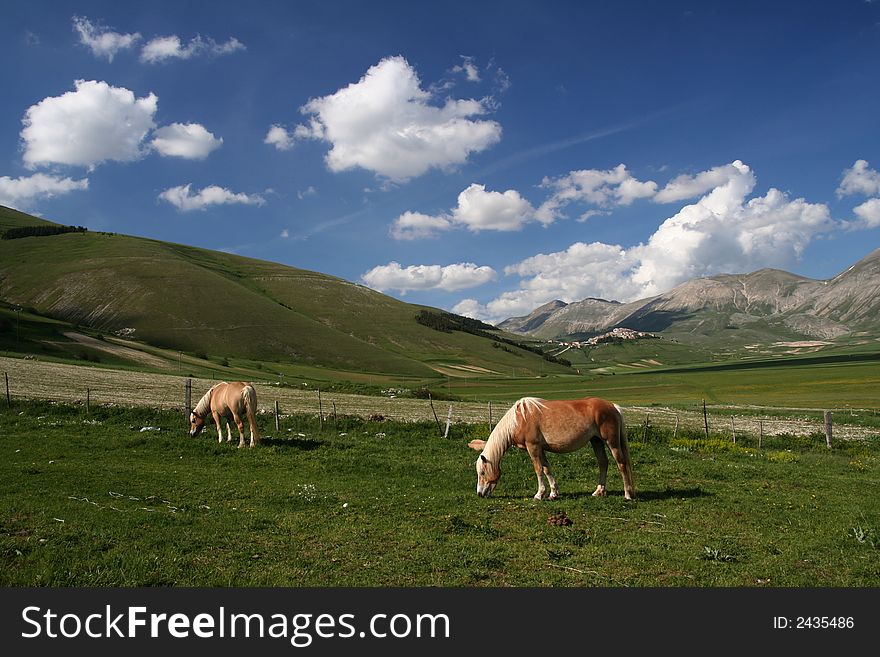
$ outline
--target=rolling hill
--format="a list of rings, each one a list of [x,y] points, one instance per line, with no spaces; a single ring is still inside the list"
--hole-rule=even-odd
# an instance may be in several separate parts
[[[125,235],[84,231],[60,232],[60,225],[0,206],[0,232],[26,228],[36,235],[0,240],[0,303],[24,308],[30,316],[48,318],[61,324],[40,326],[55,339],[63,339],[73,326],[108,335],[117,334],[169,350],[271,361],[291,362],[348,371],[386,373],[414,377],[462,376],[499,373],[568,371],[565,366],[545,361],[541,355],[505,342],[507,349],[497,347],[511,335],[431,328],[416,320],[418,313],[441,314],[439,310],[407,304],[355,283],[323,274],[245,257]]]
[[[693,344],[745,344],[792,340],[828,340],[859,333],[880,336],[880,248],[835,277],[824,281],[810,279],[780,270],[764,269],[748,274],[735,275],[725,274],[688,281],[663,294],[625,304],[601,299],[590,299],[568,304],[558,301],[542,306],[527,316],[508,319],[498,325],[501,329],[542,339],[588,337],[618,327],[654,332]]]

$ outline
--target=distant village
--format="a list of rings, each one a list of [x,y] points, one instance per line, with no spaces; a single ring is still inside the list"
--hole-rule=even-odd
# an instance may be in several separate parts
[[[594,346],[601,344],[620,342],[629,340],[648,339],[658,339],[661,337],[651,333],[638,331],[628,328],[620,327],[615,328],[608,332],[580,341],[559,341],[555,340],[549,341],[560,345],[575,349],[583,347]]]

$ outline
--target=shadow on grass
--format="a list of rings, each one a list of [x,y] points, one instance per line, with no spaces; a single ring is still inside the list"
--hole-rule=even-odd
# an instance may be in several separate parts
[[[662,490],[636,490],[635,501],[647,501],[673,499],[684,499],[711,496],[712,494],[703,490],[699,487],[683,488],[672,488],[668,487]],[[592,498],[592,493],[587,491],[567,493],[562,491],[559,499],[573,499]],[[623,498],[624,494],[623,490],[607,490],[607,497],[614,498],[618,497]]]
[[[317,449],[325,445],[324,441],[320,440],[304,439],[295,437],[287,438],[281,438],[265,437],[261,439],[261,445],[269,447],[274,447],[284,449],[295,449],[299,451],[309,451]]]

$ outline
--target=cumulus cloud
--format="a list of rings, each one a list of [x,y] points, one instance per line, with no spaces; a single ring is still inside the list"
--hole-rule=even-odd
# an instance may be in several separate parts
[[[223,43],[219,43],[211,38],[204,38],[198,35],[184,45],[179,36],[175,35],[156,37],[145,44],[141,51],[140,60],[146,63],[161,63],[173,59],[189,59],[196,56],[217,56],[232,53],[246,49],[245,45],[234,37]]]
[[[851,223],[847,226],[852,229],[867,229],[880,227],[880,199],[875,198],[867,201],[856,207],[853,211],[860,220]]]
[[[400,215],[393,224],[390,231],[393,238],[399,240],[413,240],[437,237],[438,233],[452,228],[452,221],[447,216],[434,216],[408,211]]]
[[[827,205],[807,203],[803,198],[793,199],[773,187],[763,196],[750,198],[756,184],[755,176],[749,167],[738,161],[731,164],[721,184],[662,223],[646,242],[626,248],[619,245],[577,242],[563,251],[533,256],[506,268],[504,273],[521,277],[519,286],[484,305],[470,308],[482,319],[498,321],[510,316],[527,314],[542,304],[556,298],[570,302],[592,297],[629,301],[662,293],[692,278],[725,272],[734,273],[769,267],[790,268],[801,256],[807,245],[819,234],[840,227],[831,218]],[[871,222],[873,207],[867,207],[862,214]]]
[[[445,266],[435,265],[415,265],[403,267],[396,261],[388,264],[375,267],[364,274],[362,279],[366,285],[380,291],[397,290],[402,294],[415,290],[433,290],[456,291],[475,287],[486,283],[496,278],[497,274],[491,267],[477,265],[473,263],[459,263]]]
[[[653,200],[659,203],[667,203],[690,199],[700,196],[713,189],[722,185],[732,178],[739,175],[741,162],[738,160],[733,163],[713,168],[693,176],[687,175],[681,175],[675,178],[656,194]]]
[[[869,168],[869,164],[866,160],[858,159],[851,168],[844,171],[841,183],[836,191],[839,198],[847,195],[862,194],[868,196],[880,195],[880,173],[874,170]]]
[[[464,226],[473,233],[485,230],[502,231],[517,231],[534,218],[535,211],[532,205],[515,190],[508,190],[504,192],[487,191],[484,185],[472,184],[458,195],[458,204],[450,213],[434,216],[408,211],[399,216],[392,225],[391,234],[395,239],[406,240],[434,237],[440,232],[459,226]]]
[[[490,110],[488,100],[447,100],[441,105],[430,104],[433,96],[422,88],[417,73],[402,56],[385,58],[369,69],[361,79],[329,95],[312,99],[300,109],[309,119],[308,123],[297,126],[294,132],[295,137],[324,140],[332,145],[324,160],[334,173],[361,167],[393,182],[403,182],[434,168],[443,169],[464,163],[472,153],[481,152],[499,141],[502,129],[496,121],[476,119]],[[284,143],[281,133],[276,132],[275,146]]]
[[[75,191],[88,189],[89,182],[86,178],[77,180],[67,177],[62,178],[41,173],[37,173],[27,177],[12,178],[7,176],[0,177],[0,204],[22,210],[26,210],[35,201],[42,198],[49,198]]]
[[[141,35],[137,33],[122,34],[100,25],[93,23],[86,18],[74,16],[72,20],[74,30],[78,33],[81,44],[89,48],[96,57],[106,58],[110,63],[119,51],[131,48],[141,39]]]
[[[155,130],[150,144],[152,148],[164,156],[180,157],[186,159],[204,159],[214,150],[220,147],[223,142],[222,138],[217,138],[200,124],[194,123],[185,124],[177,123],[172,124]]]
[[[22,121],[24,126],[21,135],[24,146],[23,160],[28,167],[53,164],[78,165],[90,168],[109,160],[125,162],[140,159],[144,153],[142,142],[155,125],[154,118],[159,100],[153,93],[138,99],[131,90],[111,86],[105,82],[76,80],[75,90],[56,97],[48,97],[28,109]]]
[[[553,190],[552,194],[536,211],[536,219],[546,225],[564,216],[562,209],[572,203],[584,203],[601,207],[620,205],[629,205],[637,199],[653,197],[657,191],[657,184],[652,181],[640,181],[633,177],[623,163],[610,170],[599,170],[595,169],[572,171],[566,175],[555,179],[545,178],[540,186]],[[580,218],[585,219],[595,213],[588,212]]]
[[[295,139],[294,134],[285,129],[283,126],[275,124],[271,126],[263,142],[274,146],[279,150],[284,151],[289,150],[295,146]]]
[[[190,183],[165,190],[159,194],[159,199],[168,202],[182,212],[186,212],[205,209],[209,206],[234,204],[255,205],[259,206],[264,204],[265,200],[259,195],[250,195],[242,193],[236,193],[224,188],[214,185],[203,188],[196,193],[192,193]]]

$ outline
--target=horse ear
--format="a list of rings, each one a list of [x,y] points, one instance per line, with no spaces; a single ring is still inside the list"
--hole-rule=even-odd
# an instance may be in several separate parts
[[[477,439],[469,441],[468,445],[470,448],[478,451],[482,451],[486,445],[486,441]]]
[[[485,463],[489,463],[488,459],[482,454],[480,454],[480,459]]]

